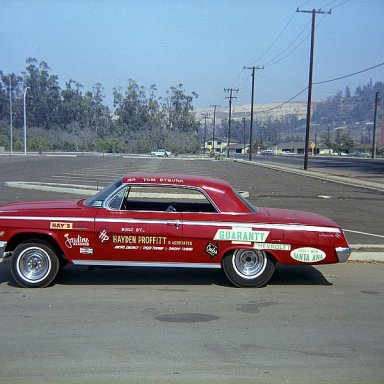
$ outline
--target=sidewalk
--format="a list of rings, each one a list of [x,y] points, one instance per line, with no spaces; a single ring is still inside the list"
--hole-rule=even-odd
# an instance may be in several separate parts
[[[323,170],[313,170],[315,169],[306,170],[297,168],[287,165],[283,165],[264,161],[262,162],[253,161],[238,159],[234,159],[235,162],[272,169],[288,173],[298,174],[301,175],[317,179],[330,181],[341,184],[358,187],[364,188],[377,191],[384,192],[384,183],[374,181],[370,181],[362,179],[351,178],[351,175],[333,174],[329,173]]]

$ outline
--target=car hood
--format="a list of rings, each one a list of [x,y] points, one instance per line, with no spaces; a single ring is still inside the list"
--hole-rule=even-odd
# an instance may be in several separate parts
[[[67,210],[78,210],[83,208],[82,200],[62,200],[58,201],[46,201],[26,202],[22,202],[10,203],[0,206],[0,215],[8,214],[33,213],[42,212],[46,213],[50,211],[55,211],[54,212]]]
[[[259,208],[259,221],[263,216],[262,221],[273,223],[297,224],[302,225],[310,225],[330,227],[339,227],[333,220],[329,218],[322,215],[310,212],[294,210],[283,209],[273,208]]]

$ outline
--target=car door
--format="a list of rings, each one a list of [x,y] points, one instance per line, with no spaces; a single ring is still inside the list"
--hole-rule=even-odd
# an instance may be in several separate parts
[[[134,187],[126,186],[130,191],[130,198],[125,202],[123,207],[118,196],[118,204],[111,203],[106,207],[99,210],[95,220],[95,260],[120,262],[127,261],[149,263],[181,262],[182,258],[181,248],[177,245],[182,241],[182,230],[181,213],[166,210],[167,203],[158,199],[148,199],[148,195],[157,197],[162,194],[151,192],[141,192],[146,188],[140,185],[140,193],[132,191]],[[141,197],[134,197],[135,193]]]

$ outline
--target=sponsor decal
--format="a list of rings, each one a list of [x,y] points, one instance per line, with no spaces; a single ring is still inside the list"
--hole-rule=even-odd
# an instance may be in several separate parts
[[[108,229],[104,228],[98,234],[98,241],[103,244],[109,243],[111,241],[111,237],[112,235],[110,231]]]
[[[74,246],[86,247],[90,247],[89,246],[90,243],[88,238],[81,237],[79,234],[77,237],[69,237],[69,234],[67,233],[63,236],[66,238],[65,243],[66,247],[70,249]]]
[[[139,227],[135,228],[131,227],[123,227],[121,230],[121,232],[132,233],[134,232],[139,233],[143,233],[145,232],[143,228]]]
[[[218,229],[214,237],[214,240],[225,241],[231,241],[234,243],[244,243],[248,244],[252,242],[265,242],[270,232],[268,231],[255,231],[250,228],[240,227],[232,227],[232,229]]]
[[[320,261],[324,259],[325,259],[326,255],[324,251],[315,248],[307,247],[302,247],[304,248],[299,248],[294,250],[290,253],[291,257],[296,260],[302,262],[311,263]]]
[[[168,245],[183,246],[191,246],[193,245],[192,241],[178,240],[174,240],[176,241],[168,241]]]
[[[69,222],[50,222],[50,229],[63,230],[72,230],[73,228],[73,223]]]
[[[143,182],[151,182],[168,183],[180,183],[180,184],[184,183],[184,180],[180,178],[143,178]]]
[[[150,236],[122,235],[113,235],[112,238],[112,242],[115,244],[136,244],[157,245],[165,245],[166,243],[167,237]]]
[[[334,238],[334,234],[330,233],[321,233],[320,232],[319,237],[324,238]]]
[[[121,245],[117,245],[113,248],[116,250],[137,250],[141,248],[142,247],[137,246]]]
[[[254,247],[255,249],[264,250],[277,250],[290,251],[291,249],[291,245],[289,244],[271,243],[254,243]]]
[[[164,247],[152,246],[144,246],[143,245],[142,250],[146,250],[151,251],[149,250],[158,251],[163,251],[164,249]]]
[[[216,245],[209,242],[206,247],[205,249],[205,253],[206,253],[212,258],[218,255],[219,251],[218,243],[217,241]]]
[[[93,248],[80,248],[80,254],[93,254]]]
[[[176,247],[173,246],[166,248],[166,250],[175,252],[173,251],[180,252],[180,251],[187,252],[191,252],[193,251],[193,247]]]

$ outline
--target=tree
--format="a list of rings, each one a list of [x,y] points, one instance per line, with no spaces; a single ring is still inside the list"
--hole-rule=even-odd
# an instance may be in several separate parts
[[[353,148],[355,144],[353,140],[348,133],[344,132],[342,132],[342,129],[336,129],[335,132],[335,137],[333,140],[331,134],[329,130],[327,134],[323,135],[322,134],[322,139],[325,144],[327,147],[332,149],[338,153],[339,156],[340,154],[344,152],[348,153],[349,152],[351,148]]]
[[[197,132],[199,125],[192,113],[193,109],[193,103],[192,105],[193,98],[197,98],[199,96],[194,92],[192,92],[192,96],[186,95],[182,83],[177,86],[173,86],[167,91],[168,117],[168,128],[173,131],[188,132]]]

